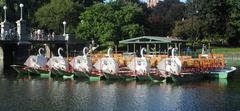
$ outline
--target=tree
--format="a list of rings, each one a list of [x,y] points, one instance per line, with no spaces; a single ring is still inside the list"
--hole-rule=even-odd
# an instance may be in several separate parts
[[[225,36],[228,20],[228,5],[226,1],[227,0],[210,0],[212,1],[206,0],[202,0],[199,4],[199,16],[201,20],[202,20],[206,30],[204,30],[207,35],[204,36],[206,36],[210,35],[211,36],[218,35],[222,35],[223,38]]]
[[[195,16],[196,17],[185,19],[187,20],[181,21],[176,22],[174,29],[172,31],[172,35],[178,37],[182,37],[184,39],[190,39],[190,40],[192,39],[196,41],[197,40],[201,40],[203,35],[201,34],[204,34],[200,32],[202,32],[202,29],[203,25],[201,20],[200,20]],[[193,37],[195,38],[190,38]],[[193,22],[194,20],[194,24]]]
[[[73,29],[77,26],[76,25],[79,21],[78,16],[79,16],[82,9],[82,7],[80,4],[76,4],[73,0],[51,0],[51,2],[38,9],[36,13],[35,14],[36,20],[41,28],[54,30],[59,32],[62,28],[63,26],[62,22],[65,21],[67,22],[67,29],[69,33],[73,33],[75,31],[71,29]]]
[[[95,3],[99,3],[97,2],[103,3],[105,1],[103,0],[73,0],[74,2],[79,4],[83,4],[84,7],[88,7],[94,4]]]
[[[147,18],[147,22],[145,26],[149,29],[146,33],[149,35],[156,35],[165,36],[170,35],[171,31],[172,30],[174,26],[176,21],[180,20],[184,17],[184,13],[185,9],[184,3],[183,3],[178,0],[166,0],[164,1],[159,1],[159,2],[156,7],[152,8],[151,7],[148,11],[144,11],[148,13],[147,15],[146,15],[148,19]]]
[[[140,21],[141,17],[142,17],[143,11],[141,7],[134,3],[126,3],[120,4],[116,2],[111,2],[105,4],[99,3],[92,6],[88,8],[87,9],[84,13],[82,13],[80,17],[81,21],[79,24],[76,32],[78,36],[78,38],[86,40],[89,39],[94,38],[95,40],[99,40],[99,42],[104,43],[109,41],[113,41],[117,46],[119,40],[123,40],[124,39],[138,36],[143,34],[143,26],[137,23],[139,22],[136,21]]]
[[[235,45],[239,45],[240,41],[239,43],[240,37],[239,39],[240,33],[240,6],[239,8],[240,4],[240,1],[238,0],[228,0],[228,4],[230,5],[230,9],[229,22],[228,32],[229,32],[228,34],[230,38],[229,40],[230,44]]]

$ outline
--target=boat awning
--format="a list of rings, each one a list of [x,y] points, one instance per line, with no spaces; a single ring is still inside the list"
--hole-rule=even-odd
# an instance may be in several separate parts
[[[166,37],[150,36],[140,36],[142,37],[138,37],[124,40],[123,40],[118,43],[127,44],[150,44],[165,43],[180,42],[186,42],[185,40],[177,39],[179,38]]]

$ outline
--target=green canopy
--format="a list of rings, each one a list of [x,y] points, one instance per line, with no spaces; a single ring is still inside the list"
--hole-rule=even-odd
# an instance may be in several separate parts
[[[123,40],[118,43],[127,44],[153,44],[162,43],[166,43],[181,42],[186,42],[185,40],[177,39],[179,38],[166,37],[150,36],[140,36],[142,37],[138,37],[124,40]]]

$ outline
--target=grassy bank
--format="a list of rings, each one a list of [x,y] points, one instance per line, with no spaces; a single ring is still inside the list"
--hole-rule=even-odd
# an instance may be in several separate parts
[[[224,54],[225,58],[225,63],[229,66],[240,66],[240,48],[213,48],[212,51],[212,53]]]
[[[231,54],[240,54],[240,48],[213,48],[212,51],[214,53],[218,53]]]

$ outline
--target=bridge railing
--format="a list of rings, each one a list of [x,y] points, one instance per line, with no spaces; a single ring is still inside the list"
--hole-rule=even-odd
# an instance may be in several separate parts
[[[5,41],[18,40],[22,39],[21,40],[29,41],[27,40],[38,41],[67,41],[69,39],[70,35],[66,34],[66,36],[60,35],[49,36],[43,35],[39,35],[35,36],[35,35],[28,34],[28,35],[23,36],[20,38],[19,36],[15,35],[0,35],[0,40]]]
[[[44,36],[38,35],[40,36],[31,36],[30,35],[29,40],[40,41],[65,41],[69,39],[67,39],[68,35],[66,36],[61,35],[49,36]]]

